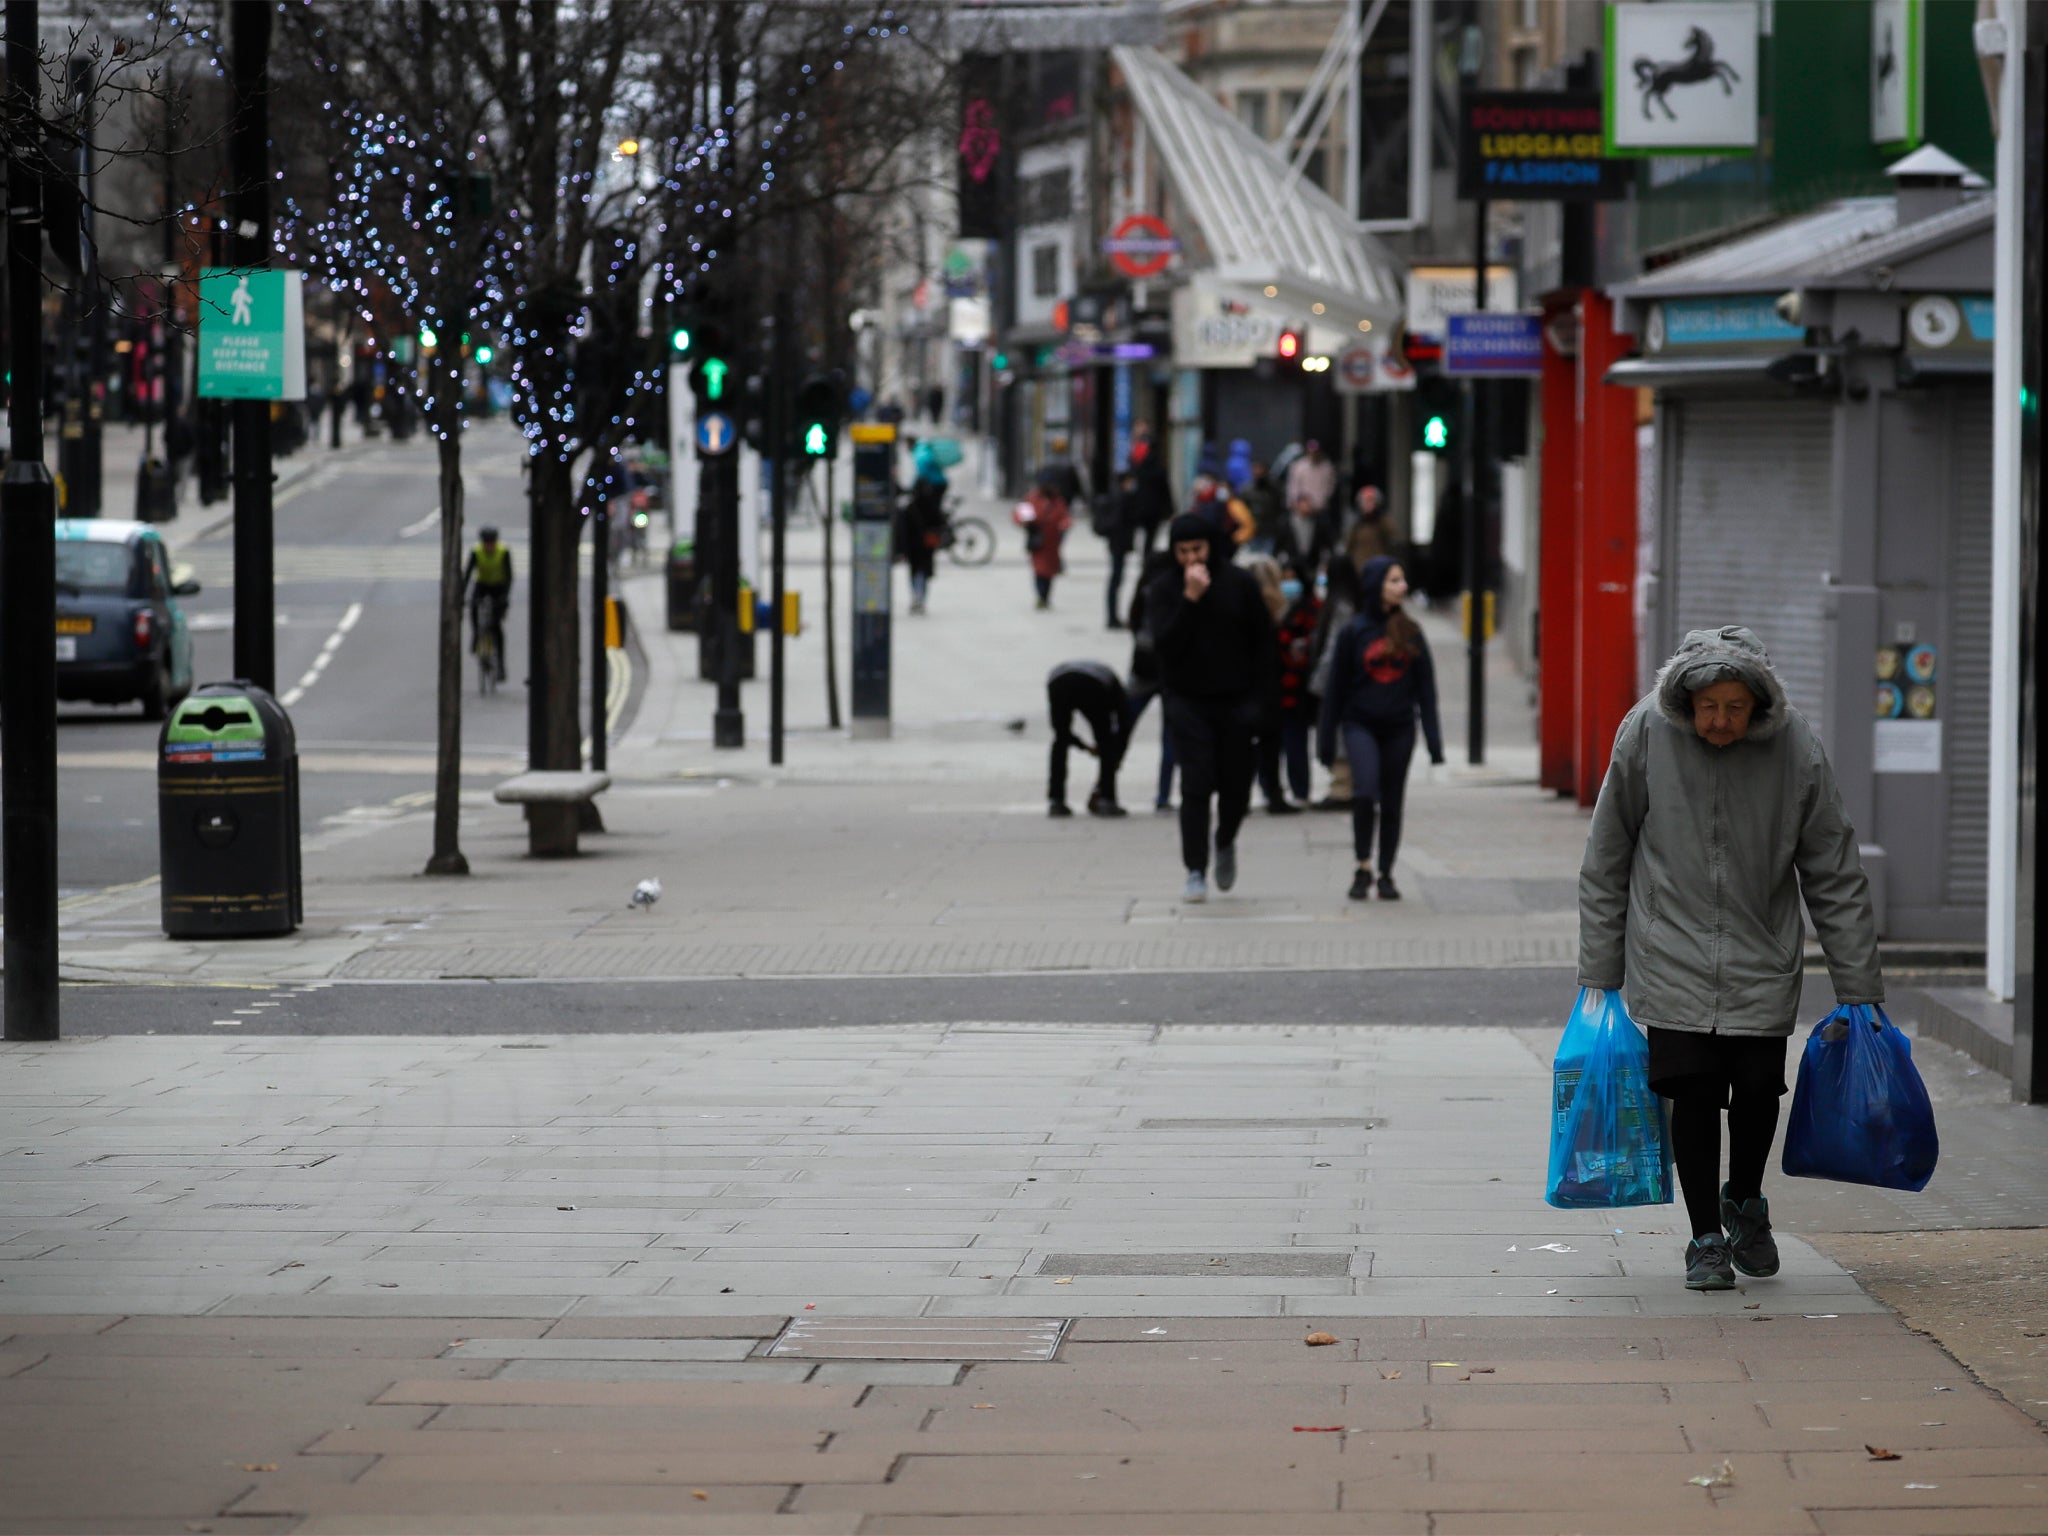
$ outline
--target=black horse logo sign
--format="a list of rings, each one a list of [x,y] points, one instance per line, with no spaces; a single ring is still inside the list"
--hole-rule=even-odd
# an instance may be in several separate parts
[[[1652,118],[1651,106],[1653,102],[1662,109],[1667,119],[1675,121],[1677,116],[1668,99],[1668,93],[1673,87],[1719,80],[1726,95],[1733,95],[1733,85],[1740,77],[1731,65],[1715,58],[1713,38],[1702,27],[1694,26],[1686,33],[1686,58],[1676,62],[1660,63],[1647,57],[1638,57],[1632,64],[1645,118]]]

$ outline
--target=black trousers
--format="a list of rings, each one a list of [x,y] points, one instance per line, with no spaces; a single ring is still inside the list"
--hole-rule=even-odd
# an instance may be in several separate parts
[[[1107,620],[1110,627],[1122,627],[1124,620],[1119,606],[1128,555],[1128,546],[1117,541],[1112,541],[1109,548],[1109,573],[1106,594]]]
[[[1121,685],[1103,683],[1082,673],[1067,673],[1048,682],[1048,702],[1053,730],[1047,796],[1052,803],[1065,801],[1069,751],[1080,739],[1073,734],[1076,715],[1085,720],[1091,731],[1098,764],[1095,794],[1113,802],[1116,798],[1115,782],[1126,740],[1126,698]]]
[[[1211,802],[1215,801],[1215,846],[1232,847],[1248,809],[1255,768],[1254,736],[1260,721],[1260,706],[1255,696],[1191,696],[1169,692],[1163,695],[1166,725],[1182,775],[1180,825],[1184,868],[1206,872],[1209,863]]]
[[[1384,876],[1392,873],[1401,835],[1406,782],[1417,736],[1414,724],[1378,728],[1348,721],[1343,728],[1343,744],[1352,771],[1352,811],[1355,859],[1362,864],[1372,862],[1376,819],[1379,845],[1378,873]]]

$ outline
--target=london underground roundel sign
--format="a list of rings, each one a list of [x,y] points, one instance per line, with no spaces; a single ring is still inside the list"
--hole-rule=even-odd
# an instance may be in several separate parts
[[[1116,228],[1111,237],[1103,242],[1103,249],[1110,257],[1113,266],[1125,276],[1139,279],[1152,277],[1163,271],[1180,246],[1165,221],[1154,215],[1141,213],[1126,217]]]

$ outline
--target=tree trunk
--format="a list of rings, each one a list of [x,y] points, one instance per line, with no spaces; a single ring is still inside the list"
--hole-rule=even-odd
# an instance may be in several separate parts
[[[581,767],[578,707],[580,675],[577,573],[580,529],[575,511],[571,463],[554,452],[544,451],[530,460],[528,577],[533,697],[529,724],[529,766],[534,769],[575,770]]]
[[[441,537],[441,583],[438,634],[438,719],[433,852],[424,872],[430,875],[468,875],[469,865],[459,846],[461,771],[464,495],[459,424],[456,430],[441,435],[437,446]],[[436,391],[437,404],[460,383],[445,379]]]

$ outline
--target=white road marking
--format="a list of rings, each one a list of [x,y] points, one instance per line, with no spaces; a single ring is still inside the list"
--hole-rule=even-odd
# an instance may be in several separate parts
[[[280,697],[280,702],[287,708],[295,706],[321,675],[345,638],[359,620],[363,612],[363,603],[357,602],[350,605],[307,671],[290,690]]]
[[[425,533],[439,524],[442,515],[438,504],[422,518],[400,530],[398,535],[399,539],[409,539]]]

